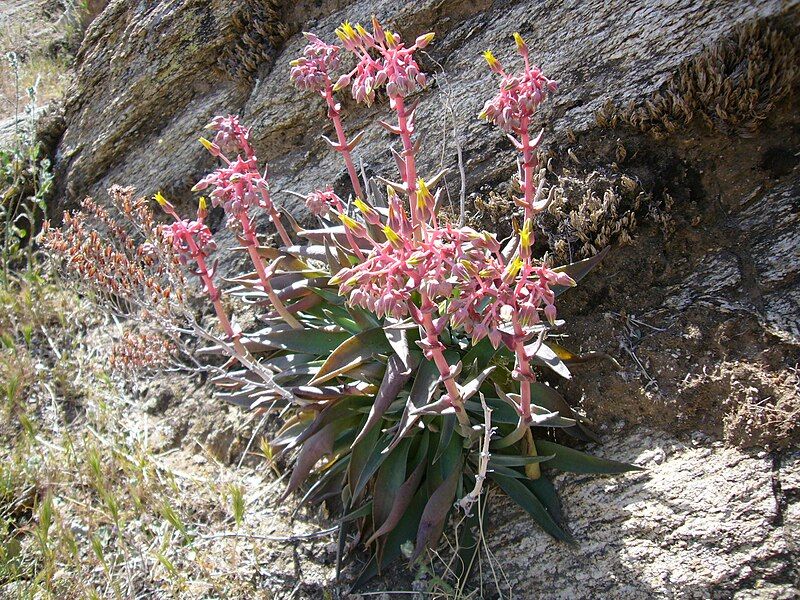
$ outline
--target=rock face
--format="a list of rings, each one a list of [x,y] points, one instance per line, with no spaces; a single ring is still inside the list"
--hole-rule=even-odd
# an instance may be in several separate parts
[[[546,73],[560,81],[560,92],[542,108],[548,188],[557,200],[543,222],[542,250],[547,245],[561,261],[591,253],[611,243],[615,248],[600,270],[562,304],[573,349],[607,351],[623,365],[618,373],[607,362],[580,368],[562,391],[599,423],[615,429],[602,451],[611,457],[643,463],[650,472],[616,479],[562,478],[559,483],[579,547],[568,550],[546,539],[521,515],[498,510],[489,543],[518,598],[790,598],[798,595],[798,454],[790,450],[800,437],[800,230],[799,180],[800,122],[796,109],[800,4],[781,0],[754,2],[561,2],[431,0],[409,3],[324,0],[316,2],[113,0],[90,26],[79,55],[77,82],[66,101],[66,127],[56,154],[57,183],[66,207],[113,184],[134,185],[145,195],[159,190],[188,203],[191,187],[213,164],[196,140],[213,114],[238,112],[252,127],[257,155],[270,162],[273,189],[303,192],[330,185],[347,194],[345,169],[318,136],[328,132],[321,101],[289,87],[287,65],[305,45],[299,31],[308,29],[328,39],[341,20],[365,20],[373,12],[408,39],[433,29],[437,37],[422,65],[437,81],[419,96],[418,131],[423,140],[422,173],[448,168],[447,189],[454,203],[459,195],[456,145],[463,149],[471,218],[503,232],[510,226],[509,181],[513,173],[513,150],[501,134],[475,117],[497,83],[479,59],[481,51],[492,47],[500,60],[513,60],[512,31],[523,34]],[[367,109],[343,97],[347,132],[366,131],[356,154],[368,175],[392,173],[389,135],[374,124],[388,113],[384,102]],[[275,194],[300,220],[306,216],[289,194]]]
[[[646,467],[648,471],[618,478],[562,476],[555,482],[564,498],[567,517],[579,542],[575,548],[565,548],[534,529],[523,515],[513,517],[493,532],[489,542],[498,565],[503,568],[514,597],[567,599],[578,598],[796,598],[800,591],[795,561],[799,538],[796,517],[798,506],[797,470],[800,453],[789,453],[779,459],[766,453],[753,456],[697,436],[684,442],[651,430],[636,430],[620,439],[604,444],[602,452],[617,459],[631,461]]]

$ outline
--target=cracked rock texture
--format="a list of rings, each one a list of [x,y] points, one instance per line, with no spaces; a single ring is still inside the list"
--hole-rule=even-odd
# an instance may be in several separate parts
[[[598,449],[599,454],[644,465],[647,471],[609,480],[564,474],[555,481],[564,496],[566,515],[579,542],[574,548],[564,548],[536,530],[522,514],[509,519],[496,529],[490,543],[498,563],[504,568],[510,585],[518,597],[567,599],[596,597],[641,598],[794,598],[798,596],[796,554],[799,540],[796,517],[798,509],[797,467],[800,454],[792,452],[779,459],[767,453],[747,454],[699,435],[683,442],[661,432],[639,429]],[[506,512],[499,505],[495,512]]]
[[[623,213],[633,241],[615,248],[599,268],[561,306],[572,349],[608,352],[622,364],[619,373],[608,362],[575,368],[575,378],[560,389],[607,433],[602,454],[647,465],[649,472],[616,478],[563,477],[557,481],[578,546],[568,549],[547,539],[520,513],[502,506],[494,511],[489,541],[518,598],[797,598],[798,523],[800,519],[797,444],[800,439],[800,230],[800,119],[797,104],[800,3],[791,1],[501,1],[497,0],[339,1],[112,0],[90,27],[79,54],[77,80],[65,103],[65,128],[55,154],[59,199],[67,208],[113,184],[134,185],[147,196],[160,189],[188,206],[191,187],[214,164],[196,140],[213,114],[238,112],[252,127],[257,155],[270,162],[273,189],[304,192],[330,184],[346,195],[346,171],[318,136],[328,130],[321,101],[289,87],[287,66],[304,45],[298,31],[309,30],[328,38],[343,19],[366,20],[373,12],[408,39],[432,29],[437,36],[422,64],[427,71],[446,73],[419,96],[418,131],[423,140],[422,174],[448,167],[447,188],[453,200],[458,197],[454,127],[464,154],[471,219],[508,230],[510,206],[481,203],[492,193],[505,198],[514,172],[512,148],[501,134],[475,118],[496,83],[479,58],[490,47],[501,60],[513,60],[512,31],[521,31],[546,73],[560,81],[560,91],[542,109],[549,187],[572,181],[564,211],[577,210],[595,181],[615,195],[614,207],[599,215],[612,228]],[[367,109],[344,97],[345,125],[350,134],[366,130],[356,154],[368,175],[392,174],[389,135],[373,124],[388,113],[384,102]],[[720,95],[747,94],[754,110],[741,118],[691,86],[669,84],[688,72],[719,85]],[[608,239],[581,240],[568,229],[541,237],[567,256],[585,242],[600,248]],[[292,195],[275,194],[301,220],[307,217]],[[704,118],[687,118],[684,103]],[[213,411],[192,419],[217,419]],[[222,270],[237,270],[231,259]]]

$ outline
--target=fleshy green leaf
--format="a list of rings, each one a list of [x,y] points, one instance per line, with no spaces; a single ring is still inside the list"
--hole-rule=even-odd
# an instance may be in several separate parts
[[[289,483],[280,501],[282,501],[298,488],[308,476],[314,466],[322,457],[331,453],[336,435],[337,423],[330,423],[324,427],[318,432],[312,436],[304,443],[293,468]]]
[[[496,473],[489,472],[489,477],[496,482],[505,493],[528,513],[542,528],[546,532],[556,539],[568,542],[573,542],[572,537],[562,529],[545,507],[534,494],[522,481]]]
[[[484,380],[493,372],[495,368],[493,365],[484,369],[473,379],[468,382],[462,387],[460,387],[461,396],[463,400],[467,400],[477,393]]]
[[[316,356],[327,355],[351,337],[348,332],[334,332],[315,329],[308,329],[298,330],[290,329],[276,332],[262,337],[259,341],[268,348],[286,350],[312,354]]]
[[[529,479],[523,482],[540,501],[545,507],[549,513],[558,524],[563,526],[564,518],[561,509],[561,505],[560,500],[554,486],[551,481],[542,476],[534,480]]]
[[[369,402],[368,399],[361,397],[350,397],[339,401],[334,402],[327,406],[315,417],[306,430],[299,434],[295,440],[288,442],[287,450],[297,445],[302,443],[320,430],[325,426],[336,421],[350,416],[356,413],[360,407],[366,406]]]
[[[583,441],[599,441],[598,437],[572,408],[558,391],[550,386],[537,382],[531,383],[532,398],[532,402],[545,408],[551,411],[558,412],[563,416],[570,417],[578,422],[571,427],[564,428],[565,433]]]
[[[390,435],[386,434],[381,436],[374,449],[370,454],[366,463],[355,483],[350,483],[351,494],[354,498],[358,497],[378,469],[390,453],[384,451],[388,446],[390,439]],[[408,444],[412,440],[406,440]]]
[[[547,462],[547,466],[564,471],[579,473],[608,474],[622,473],[630,471],[645,470],[640,467],[625,463],[593,456],[574,449],[563,446],[550,441],[537,439],[535,443],[538,452],[545,454],[554,454],[554,458]]]
[[[489,467],[492,468],[496,466],[515,467],[531,464],[538,463],[552,459],[554,455],[523,456],[519,455],[505,455],[495,453],[491,455],[489,462]]]
[[[369,546],[375,540],[391,532],[400,521],[412,500],[422,480],[427,462],[428,440],[429,436],[426,430],[421,437],[421,441],[415,457],[416,464],[411,474],[400,487],[394,497],[392,506],[387,516],[378,527],[379,520],[374,520],[374,525],[378,528],[364,545]]]
[[[548,367],[564,378],[571,379],[571,375],[568,369],[561,359],[557,356],[555,352],[544,343],[533,342],[533,343],[525,347],[526,352],[533,355],[533,361]]]
[[[409,346],[407,330],[398,328],[386,327],[384,330],[385,336],[392,348],[406,367],[412,367],[412,357]]]
[[[439,373],[435,365],[432,361],[423,360],[420,364],[408,398],[407,403],[398,425],[397,433],[394,438],[390,447],[396,446],[399,442],[417,423],[421,417],[420,415],[411,415],[411,411],[422,407],[429,403],[434,393],[439,377]]]
[[[396,501],[396,497],[405,480],[408,455],[411,443],[401,445],[390,454],[381,466],[376,475],[373,496],[373,508],[372,512],[374,528],[377,528],[386,521]]]
[[[321,309],[324,316],[352,334],[356,335],[362,332],[362,328],[353,320],[348,312],[341,307],[330,304]]]
[[[332,351],[313,379],[309,381],[309,385],[317,385],[328,381],[374,358],[380,354],[392,351],[382,329],[376,328],[362,332],[347,339]]]
[[[373,428],[364,438],[354,443],[352,448],[350,464],[348,470],[348,480],[350,489],[351,497],[354,501],[359,496],[356,494],[355,485],[360,479],[364,469],[373,454],[379,450],[376,446],[380,433],[380,428]]]
[[[454,432],[457,419],[455,414],[448,414],[446,415],[442,415],[442,428],[440,433],[438,447],[433,459],[434,464],[438,460],[450,444]]]
[[[342,476],[350,461],[350,456],[346,456],[339,459],[336,464],[326,470],[324,474],[310,487],[298,505],[298,509],[308,503],[314,504],[322,500],[321,494],[330,483],[335,479]]]
[[[380,561],[380,569],[377,556],[373,556],[359,575],[353,585],[353,590],[361,589],[366,583],[393,562],[400,556],[401,547],[405,542],[413,540],[418,528],[427,497],[421,487],[414,496],[399,522],[386,537],[384,544],[385,549]]]
[[[475,363],[477,366],[477,370],[480,371],[486,368],[497,351],[492,345],[488,337],[485,337],[472,347],[464,356],[462,361],[466,369],[470,369]]]
[[[369,501],[357,509],[349,513],[340,519],[339,523],[345,523],[353,521],[357,519],[365,517],[369,515],[372,509],[373,505],[372,501]]]

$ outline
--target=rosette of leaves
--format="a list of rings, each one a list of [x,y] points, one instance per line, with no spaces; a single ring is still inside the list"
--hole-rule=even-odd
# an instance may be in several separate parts
[[[458,502],[473,489],[480,471],[482,443],[462,437],[454,414],[428,414],[420,410],[435,402],[442,389],[440,375],[433,363],[425,359],[415,343],[420,333],[415,323],[380,319],[361,308],[349,306],[328,281],[350,259],[335,246],[336,227],[302,232],[295,224],[295,230],[313,241],[308,245],[281,249],[259,248],[264,257],[280,261],[271,283],[281,300],[289,301],[303,328],[293,329],[280,319],[264,319],[264,328],[243,335],[241,342],[289,395],[282,395],[243,368],[217,378],[221,398],[243,407],[281,409],[286,422],[272,442],[277,454],[295,457],[285,495],[299,493],[301,507],[328,501],[340,511],[340,556],[361,545],[371,554],[356,584],[363,583],[399,558],[402,544],[413,542],[413,559],[437,544]],[[511,375],[514,355],[502,346],[496,351],[486,337],[474,346],[463,332],[446,328],[442,336],[449,363],[462,366],[458,378],[470,419],[478,427],[485,422],[484,405],[491,410],[492,435],[486,476],[556,539],[571,542],[550,475],[563,471],[601,474],[620,473],[637,467],[592,456],[554,441],[555,429],[580,442],[597,441],[593,431],[554,388],[543,383],[532,383],[534,423],[519,436],[519,417],[514,408]],[[535,363],[569,379],[569,363],[583,360],[546,337],[537,351]],[[463,571],[467,570],[478,548],[476,535],[478,511],[472,509],[458,543]],[[233,279],[230,293],[256,305],[267,302],[255,273]],[[603,258],[604,254],[560,268],[578,282]],[[223,353],[224,347],[214,346],[204,351]]]

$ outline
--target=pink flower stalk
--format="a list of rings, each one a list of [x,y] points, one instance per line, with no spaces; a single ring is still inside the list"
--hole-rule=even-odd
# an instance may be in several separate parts
[[[280,215],[271,199],[269,188],[266,178],[259,173],[255,157],[245,159],[238,157],[232,162],[228,162],[227,166],[221,167],[208,175],[194,186],[193,191],[199,191],[213,186],[210,196],[213,206],[223,206],[228,219],[227,224],[234,227],[243,214],[247,214],[250,207],[258,207],[266,210],[275,226],[284,245],[289,246],[292,242],[282,222]]]
[[[352,141],[348,142],[341,120],[341,105],[335,101],[333,94],[338,88],[332,84],[331,72],[338,68],[340,47],[326,43],[313,34],[306,32],[304,34],[309,43],[304,49],[302,57],[292,61],[290,75],[291,79],[299,89],[318,93],[325,99],[328,109],[327,115],[333,124],[337,135],[337,142],[335,143],[325,138],[332,147],[341,154],[345,163],[356,197],[362,197],[363,193],[351,153],[361,138],[357,137]]]
[[[265,178],[259,173],[256,158],[252,155],[246,159],[239,156],[232,162],[222,153],[217,144],[204,139],[204,144],[212,153],[222,158],[225,165],[217,169],[195,185],[192,191],[199,191],[212,187],[210,195],[213,206],[223,206],[227,216],[227,225],[236,231],[249,254],[259,277],[262,288],[278,314],[295,329],[303,327],[278,297],[269,281],[269,275],[258,250],[260,245],[248,211],[252,207],[257,206],[267,210],[285,245],[291,245],[291,241],[270,198],[268,185]],[[234,131],[234,137],[247,143],[241,127],[238,134]]]
[[[536,214],[545,208],[547,200],[537,201],[534,176],[538,163],[536,151],[541,141],[542,133],[532,140],[530,133],[531,119],[547,95],[557,90],[557,83],[547,78],[537,66],[531,65],[527,46],[520,34],[514,33],[517,49],[524,61],[524,70],[520,73],[510,75],[488,49],[484,54],[491,70],[502,77],[498,94],[486,103],[480,115],[505,131],[521,155],[519,162],[519,177],[524,193],[523,198],[516,199],[517,204],[523,207],[525,220],[520,236],[518,255],[510,265],[520,273],[512,289],[497,290],[506,326],[511,326],[511,332],[506,343],[515,353],[516,365],[513,374],[520,383],[521,401],[520,410],[523,421],[528,424],[531,419],[530,407],[531,395],[530,384],[535,378],[529,363],[533,356],[526,351],[525,342],[530,336],[525,328],[540,321],[539,312],[543,312],[547,320],[552,324],[556,316],[553,293],[550,289],[551,284],[575,285],[568,276],[532,264],[530,249],[533,244],[533,220]],[[468,305],[460,308],[459,317],[465,319],[465,328],[472,327],[472,335],[489,335],[494,344],[505,335],[492,309],[477,323]]]
[[[520,181],[524,191],[524,197],[517,202],[525,209],[525,219],[532,218],[536,212],[545,207],[535,203],[534,199],[535,191],[533,178],[538,162],[535,152],[541,141],[541,133],[533,140],[530,136],[530,126],[532,117],[547,95],[557,90],[557,82],[547,78],[538,67],[530,64],[528,48],[520,34],[514,34],[518,52],[524,59],[524,70],[519,74],[507,74],[500,62],[488,50],[483,54],[491,70],[502,77],[499,93],[485,104],[480,116],[495,124],[507,133],[517,149],[522,153],[520,164]]]
[[[176,220],[163,229],[165,240],[170,243],[178,254],[180,262],[185,265],[193,262],[196,266],[194,272],[201,280],[204,289],[208,295],[213,305],[221,326],[226,335],[232,342],[236,350],[243,356],[246,351],[240,340],[241,331],[233,327],[221,303],[221,293],[214,283],[213,278],[215,267],[209,270],[207,266],[207,260],[212,252],[216,249],[216,244],[208,227],[203,223],[207,214],[205,199],[201,199],[197,214],[197,219],[192,221],[181,219],[175,210],[173,205],[166,200],[162,194],[158,193],[155,198],[164,211]]]
[[[420,237],[420,222],[424,220],[418,205],[417,180],[414,145],[412,140],[414,107],[406,107],[405,98],[427,83],[427,77],[421,71],[413,56],[416,51],[425,47],[431,42],[435,34],[429,33],[418,37],[412,46],[406,47],[399,35],[385,28],[373,16],[371,34],[359,24],[354,27],[348,22],[343,23],[335,32],[346,48],[360,60],[354,70],[341,77],[336,85],[337,89],[352,84],[351,93],[356,101],[371,104],[374,100],[376,90],[385,85],[391,108],[397,113],[398,126],[384,124],[390,132],[400,136],[403,146],[403,152],[399,160],[401,167],[402,188],[408,196],[414,236]]]

